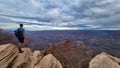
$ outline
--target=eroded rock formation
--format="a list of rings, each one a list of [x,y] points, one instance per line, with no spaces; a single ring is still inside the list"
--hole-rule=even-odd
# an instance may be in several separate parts
[[[19,53],[17,47],[15,45],[9,44],[3,44],[5,45],[0,45],[0,68],[62,68],[62,66],[60,62],[51,54],[45,55],[47,56],[42,56],[41,53],[41,51],[36,51],[32,52],[29,48],[25,48],[21,49],[25,52],[22,53]]]

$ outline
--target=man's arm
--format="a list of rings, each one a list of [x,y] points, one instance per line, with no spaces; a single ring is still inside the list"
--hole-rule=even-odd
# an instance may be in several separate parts
[[[26,37],[25,34],[25,32],[23,32],[24,39]]]

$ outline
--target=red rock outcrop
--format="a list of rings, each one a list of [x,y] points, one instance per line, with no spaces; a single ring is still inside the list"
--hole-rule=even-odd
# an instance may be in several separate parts
[[[91,49],[88,45],[81,41],[73,41],[69,39],[63,42],[61,42],[61,43],[51,47],[48,49],[47,49],[45,53],[51,53],[62,63],[63,67],[68,68],[78,68],[82,66],[80,65],[83,65],[87,67],[89,66],[89,62],[92,58],[94,54],[94,50],[91,50]],[[84,59],[87,61],[82,61]]]

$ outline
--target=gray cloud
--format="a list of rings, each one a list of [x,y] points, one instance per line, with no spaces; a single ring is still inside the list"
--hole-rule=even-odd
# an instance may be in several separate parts
[[[119,23],[120,19],[120,1],[118,0],[76,0],[72,1],[68,0],[10,0],[0,0],[0,24],[3,25],[2,23],[13,23],[18,24],[22,22],[23,23],[28,27],[29,25],[31,28],[35,28],[31,26],[35,26],[42,28],[42,26],[48,26],[48,29],[53,29],[55,27],[57,30],[58,28],[65,29],[70,29],[74,27],[76,29],[111,29],[115,29],[119,30],[120,28],[118,25],[120,25]],[[52,26],[53,28],[51,28]],[[6,27],[5,29],[7,29]]]

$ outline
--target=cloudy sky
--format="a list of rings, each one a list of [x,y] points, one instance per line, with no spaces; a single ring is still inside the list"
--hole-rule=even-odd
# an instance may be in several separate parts
[[[78,30],[76,29],[85,30],[120,30],[120,0],[0,0],[0,28],[12,30],[16,29],[18,26],[18,24],[22,23],[24,24],[26,29],[29,30]]]

